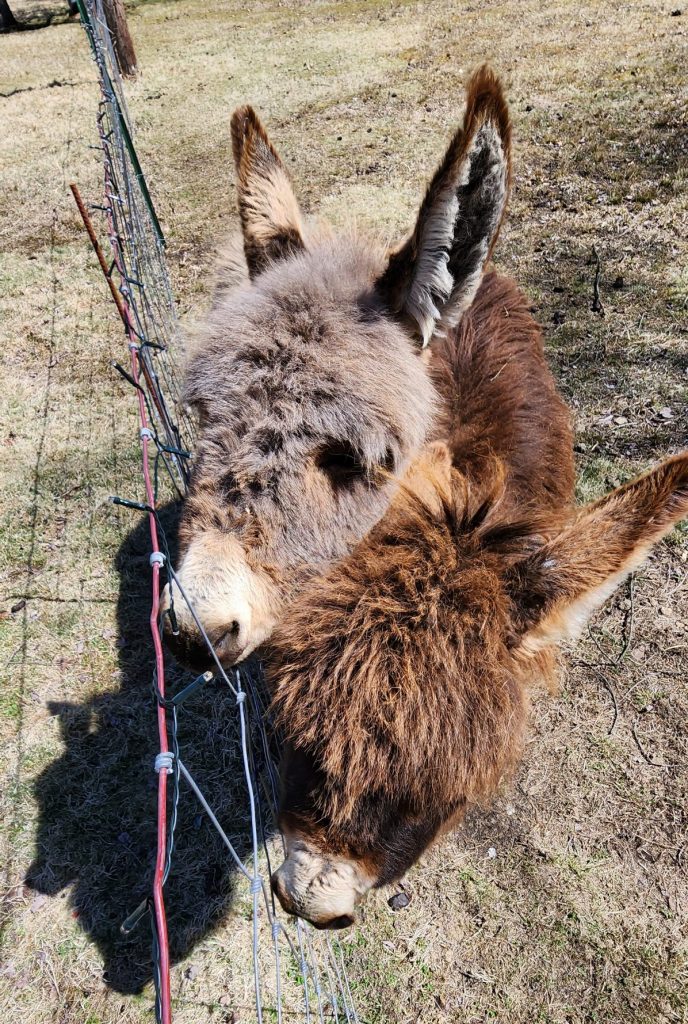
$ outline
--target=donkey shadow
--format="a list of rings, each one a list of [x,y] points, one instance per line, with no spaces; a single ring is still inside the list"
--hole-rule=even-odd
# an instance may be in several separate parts
[[[103,979],[112,989],[125,994],[139,993],[152,976],[151,934],[147,914],[126,938],[120,931],[121,923],[151,891],[156,839],[157,777],[152,767],[157,748],[156,711],[151,689],[153,652],[148,626],[151,586],[148,525],[145,519],[125,538],[116,557],[120,583],[118,609],[120,690],[96,695],[81,704],[51,703],[48,709],[59,718],[65,752],[36,779],[35,790],[39,816],[35,858],[27,871],[26,884],[38,892],[53,896],[69,886],[73,915],[98,948],[104,963]],[[172,867],[165,889],[171,962],[185,959],[198,941],[221,924],[233,902],[237,872],[218,835],[182,779]],[[243,861],[250,851],[250,830],[235,701],[226,687],[212,681],[179,709],[179,740],[183,758]],[[160,516],[170,541],[174,537],[178,508],[167,505]],[[194,678],[173,667],[166,658],[173,690]],[[269,822],[269,809],[263,807],[262,818]]]

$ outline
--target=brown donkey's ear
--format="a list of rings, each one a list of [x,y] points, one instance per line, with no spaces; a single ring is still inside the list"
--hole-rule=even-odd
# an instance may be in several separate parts
[[[238,202],[244,240],[244,249],[250,277],[255,278],[272,262],[281,260],[304,248],[300,210],[287,173],[260,120],[250,105],[235,110],[231,122],[232,144],[238,182]]]
[[[387,268],[378,284],[378,289],[392,310],[413,325],[423,347],[427,345],[436,329],[454,326],[471,303],[479,286],[483,269],[495,243],[504,212],[509,189],[511,166],[511,129],[508,111],[499,80],[489,67],[483,65],[472,77],[468,85],[466,110],[463,127],[453,138],[442,163],[430,183],[411,236],[391,257]]]
[[[688,451],[663,462],[644,475],[612,492],[597,502],[583,508],[566,530],[510,570],[506,585],[515,605],[516,628],[525,654],[531,653],[567,637],[575,636],[590,614],[608,598],[624,576],[643,561],[652,545],[660,539],[679,521],[688,515]]]

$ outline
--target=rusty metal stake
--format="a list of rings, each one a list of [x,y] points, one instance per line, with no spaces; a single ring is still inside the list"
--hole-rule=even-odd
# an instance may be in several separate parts
[[[125,305],[112,277],[111,273],[99,242],[90,216],[83,201],[76,183],[70,183],[70,187],[83,222],[96,255],[125,328],[129,330],[131,326]]]

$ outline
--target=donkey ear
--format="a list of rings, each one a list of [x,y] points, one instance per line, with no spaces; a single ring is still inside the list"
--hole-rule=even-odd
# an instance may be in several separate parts
[[[304,248],[301,214],[287,173],[260,120],[250,105],[235,110],[231,122],[232,143],[237,176],[238,199],[246,259],[250,278],[255,278],[271,263],[285,258]]]
[[[663,462],[643,476],[617,489],[599,501],[582,509],[572,524],[561,534],[511,569],[507,581],[507,589],[514,603],[516,628],[524,653],[529,654],[565,638],[575,636],[593,611],[604,603],[624,577],[644,560],[651,546],[659,540],[679,521],[688,515],[688,451]]]
[[[377,285],[389,308],[412,324],[423,348],[427,345],[436,329],[454,326],[471,303],[479,286],[484,266],[495,244],[507,201],[511,171],[511,129],[508,110],[498,78],[488,66],[482,66],[469,80],[463,129],[456,133],[441,164],[430,183],[411,236],[390,258],[388,266]]]

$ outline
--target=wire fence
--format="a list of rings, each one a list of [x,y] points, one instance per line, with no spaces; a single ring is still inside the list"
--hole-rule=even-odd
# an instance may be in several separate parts
[[[266,729],[266,695],[259,665],[251,664],[229,672],[223,667],[190,604],[190,610],[206,640],[214,669],[171,691],[166,682],[160,599],[163,578],[174,581],[184,601],[189,602],[173,568],[168,541],[158,511],[162,496],[183,498],[188,485],[195,426],[180,402],[179,331],[165,255],[164,239],[134,145],[133,132],[114,49],[100,0],[79,0],[79,8],[97,70],[101,94],[97,115],[98,147],[103,158],[103,200],[89,209],[102,215],[110,249],[110,262],[103,253],[90,215],[75,186],[71,187],[124,326],[129,352],[128,366],[113,364],[134,390],[138,403],[145,500],[114,497],[114,503],[147,513],[150,531],[152,580],[150,626],[155,656],[153,691],[157,715],[159,750],[154,766],[158,776],[157,847],[150,896],[126,918],[121,929],[127,935],[147,914],[151,922],[157,1021],[170,1024],[173,1011],[164,886],[174,866],[175,827],[183,783],[207,814],[244,884],[251,907],[250,961],[242,969],[251,971],[255,1002],[255,1021],[293,1019],[359,1024],[339,938],[314,932],[308,925],[283,916],[270,889],[271,860],[285,852],[275,826],[278,792],[276,740]],[[244,860],[206,798],[180,748],[178,722],[184,703],[212,681],[225,688],[233,706],[234,728],[229,740],[237,745],[242,771],[240,777],[227,780],[246,809],[250,856]],[[175,628],[174,606],[167,612]]]

